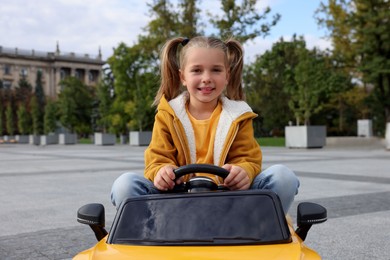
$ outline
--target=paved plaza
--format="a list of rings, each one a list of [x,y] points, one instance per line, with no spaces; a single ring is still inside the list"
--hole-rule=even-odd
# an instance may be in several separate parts
[[[104,204],[106,209],[106,221],[108,228],[114,219],[115,209],[111,204],[109,196],[112,183],[122,173],[128,171],[143,173],[143,154],[145,147],[134,147],[127,145],[104,146],[86,145],[60,145],[40,146],[17,144],[0,144],[0,259],[70,259],[79,252],[91,246],[96,242],[93,234],[88,226],[79,224],[76,220],[77,209],[86,203],[97,202]],[[310,201],[319,203],[328,209],[328,221],[320,225],[314,226],[307,237],[306,243],[322,255],[323,259],[379,259],[390,260],[390,152],[379,146],[358,147],[327,147],[320,149],[294,149],[270,147],[263,147],[263,166],[267,167],[274,164],[285,164],[296,172],[301,182],[301,188],[289,213],[295,220],[297,203],[304,201]]]

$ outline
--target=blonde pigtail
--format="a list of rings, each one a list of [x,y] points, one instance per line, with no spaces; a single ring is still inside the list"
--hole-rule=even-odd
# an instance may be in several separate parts
[[[157,106],[163,94],[168,101],[176,97],[180,94],[180,89],[181,83],[179,71],[178,56],[178,50],[179,46],[185,38],[180,37],[169,40],[163,47],[161,53],[160,59],[161,65],[160,64],[161,70],[161,78],[160,87],[156,95],[154,100],[153,105]]]
[[[245,100],[244,93],[242,84],[243,62],[243,57],[244,53],[242,45],[237,41],[233,39],[228,39],[225,43],[227,47],[227,56],[229,67],[229,81],[226,90],[226,94],[229,99],[236,100]]]

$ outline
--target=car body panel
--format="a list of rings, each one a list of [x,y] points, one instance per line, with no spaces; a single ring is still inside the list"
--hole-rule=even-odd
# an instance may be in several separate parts
[[[301,260],[317,260],[321,258],[316,252],[306,246],[299,235],[294,230],[291,218],[284,214],[279,198],[274,192],[255,190],[257,191],[212,192],[185,194],[146,195],[125,200],[118,210],[108,235],[98,238],[99,242],[93,247],[76,255],[74,260],[99,259],[194,259],[200,260],[217,259],[246,259]],[[211,218],[210,226],[203,223]],[[200,236],[203,240],[196,241]],[[218,225],[223,228],[213,228]],[[253,237],[259,240],[249,240]],[[195,240],[186,240],[191,237]],[[172,232],[172,228],[178,230]]]
[[[73,260],[80,260],[93,259],[97,260],[104,259],[108,260],[111,259],[120,260],[125,259],[129,260],[136,259],[148,260],[149,259],[153,260],[157,259],[162,260],[168,259],[172,260],[179,259],[215,260],[222,259],[220,260],[242,259],[249,260],[253,259],[296,260],[302,259],[309,260],[316,260],[321,259],[317,253],[302,244],[299,239],[293,236],[293,242],[286,244],[269,245],[231,246],[144,246],[122,245],[112,245],[106,243],[106,238],[100,241],[96,246],[77,255]]]

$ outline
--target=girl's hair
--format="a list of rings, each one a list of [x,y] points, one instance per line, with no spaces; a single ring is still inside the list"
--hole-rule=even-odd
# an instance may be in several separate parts
[[[229,99],[236,100],[244,100],[244,95],[242,85],[243,55],[243,48],[241,44],[232,38],[224,42],[222,40],[212,37],[198,36],[189,40],[182,37],[175,38],[168,41],[163,47],[160,58],[161,66],[161,80],[160,87],[156,95],[153,105],[158,105],[163,94],[168,101],[178,96],[182,91],[179,69],[184,69],[186,60],[186,52],[192,47],[214,48],[222,50],[225,55],[225,62],[229,75],[229,79],[225,94]]]

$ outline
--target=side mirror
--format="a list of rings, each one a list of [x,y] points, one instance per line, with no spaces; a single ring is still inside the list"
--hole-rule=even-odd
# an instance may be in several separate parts
[[[298,205],[297,212],[297,223],[298,227],[296,231],[295,231],[298,236],[304,241],[306,238],[308,232],[313,224],[317,224],[325,222],[327,219],[327,209],[322,206],[318,204],[309,202],[303,202]]]
[[[105,229],[105,210],[103,205],[98,203],[90,203],[92,204],[87,204],[78,209],[77,216],[77,221],[80,223],[89,225],[93,231],[98,241],[99,241],[105,237],[108,233]]]

